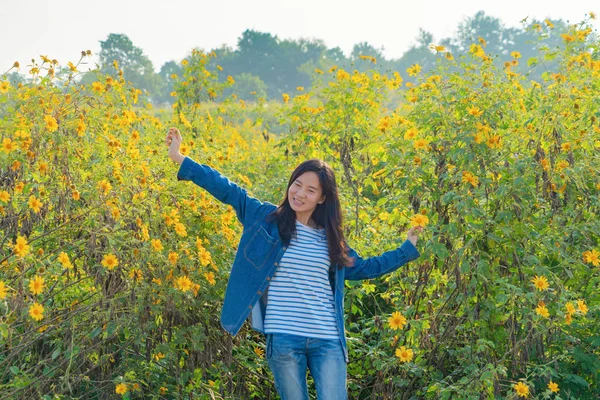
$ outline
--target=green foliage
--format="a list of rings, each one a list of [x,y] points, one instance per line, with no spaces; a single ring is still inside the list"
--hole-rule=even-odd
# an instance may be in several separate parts
[[[348,242],[366,257],[401,245],[410,224],[425,224],[418,260],[382,279],[346,283],[346,323],[351,361],[349,367],[349,398],[451,399],[518,398],[513,385],[520,381],[535,398],[596,399],[600,356],[598,255],[600,244],[599,117],[597,95],[600,85],[598,43],[582,23],[562,33],[532,26],[538,52],[535,64],[553,62],[557,66],[534,81],[517,71],[513,55],[495,58],[477,38],[465,45],[466,53],[435,50],[435,69],[426,75],[411,63],[410,72],[383,72],[380,64],[358,57],[355,70],[331,67],[315,75],[314,90],[289,90],[287,103],[247,102],[231,98],[217,102],[223,91],[245,81],[218,68],[219,55],[195,51],[181,65],[167,69],[178,99],[174,113],[162,114],[143,101],[120,69],[96,74],[91,84],[75,84],[77,65],[71,65],[64,76],[53,76],[55,65],[45,60],[22,87],[0,78],[1,131],[5,133],[0,161],[0,346],[0,390],[4,398],[51,398],[112,397],[123,391],[123,398],[276,399],[261,337],[245,325],[234,339],[221,330],[218,316],[240,230],[233,212],[190,183],[176,182],[177,168],[167,158],[164,140],[167,127],[178,125],[184,134],[183,153],[213,166],[263,200],[279,203],[290,171],[304,158],[323,157],[337,171]],[[559,394],[550,392],[549,381],[559,384]],[[41,290],[34,290],[38,278],[45,279]],[[560,49],[548,46],[561,36]]]

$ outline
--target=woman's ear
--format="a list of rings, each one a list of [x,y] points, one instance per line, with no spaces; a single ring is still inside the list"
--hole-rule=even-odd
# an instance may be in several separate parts
[[[318,204],[323,204],[325,202],[326,196],[323,195],[319,201],[318,200]]]

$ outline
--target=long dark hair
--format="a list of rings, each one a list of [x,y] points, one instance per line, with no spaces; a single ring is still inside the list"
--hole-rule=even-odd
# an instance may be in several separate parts
[[[285,197],[280,206],[267,217],[270,222],[276,219],[280,236],[283,242],[287,247],[296,231],[296,214],[290,205],[288,197],[289,188],[297,178],[306,172],[315,172],[318,176],[325,200],[322,204],[318,204],[310,217],[316,222],[318,226],[324,228],[327,236],[329,255],[332,265],[337,264],[340,268],[353,265],[353,259],[347,255],[347,247],[342,228],[342,215],[337,186],[333,169],[324,161],[317,159],[312,159],[303,162],[294,170],[289,180],[285,194]]]

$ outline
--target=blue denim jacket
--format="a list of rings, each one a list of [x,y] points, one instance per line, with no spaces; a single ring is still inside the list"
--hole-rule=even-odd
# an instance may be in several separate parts
[[[186,156],[177,173],[177,180],[190,180],[206,190],[220,201],[233,207],[244,228],[228,281],[221,317],[222,327],[232,335],[236,335],[244,322],[251,315],[252,328],[264,333],[264,321],[267,297],[266,292],[286,248],[280,239],[276,222],[267,222],[266,217],[278,207],[273,204],[260,201],[248,195],[246,191],[209,166],[197,163]],[[337,327],[346,361],[348,357],[344,325],[344,281],[375,278],[394,271],[406,263],[419,257],[420,253],[410,241],[406,240],[399,248],[386,252],[379,256],[363,259],[353,249],[349,249],[349,256],[355,259],[354,266],[341,268],[334,265],[330,277],[334,298],[334,303]]]

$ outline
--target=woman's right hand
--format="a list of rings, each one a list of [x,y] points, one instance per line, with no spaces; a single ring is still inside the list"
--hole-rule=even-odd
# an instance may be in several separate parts
[[[166,140],[165,142],[168,147],[168,154],[171,159],[179,164],[181,164],[186,157],[180,154],[180,148],[182,141],[182,136],[177,128],[171,127],[168,132],[166,136]]]

